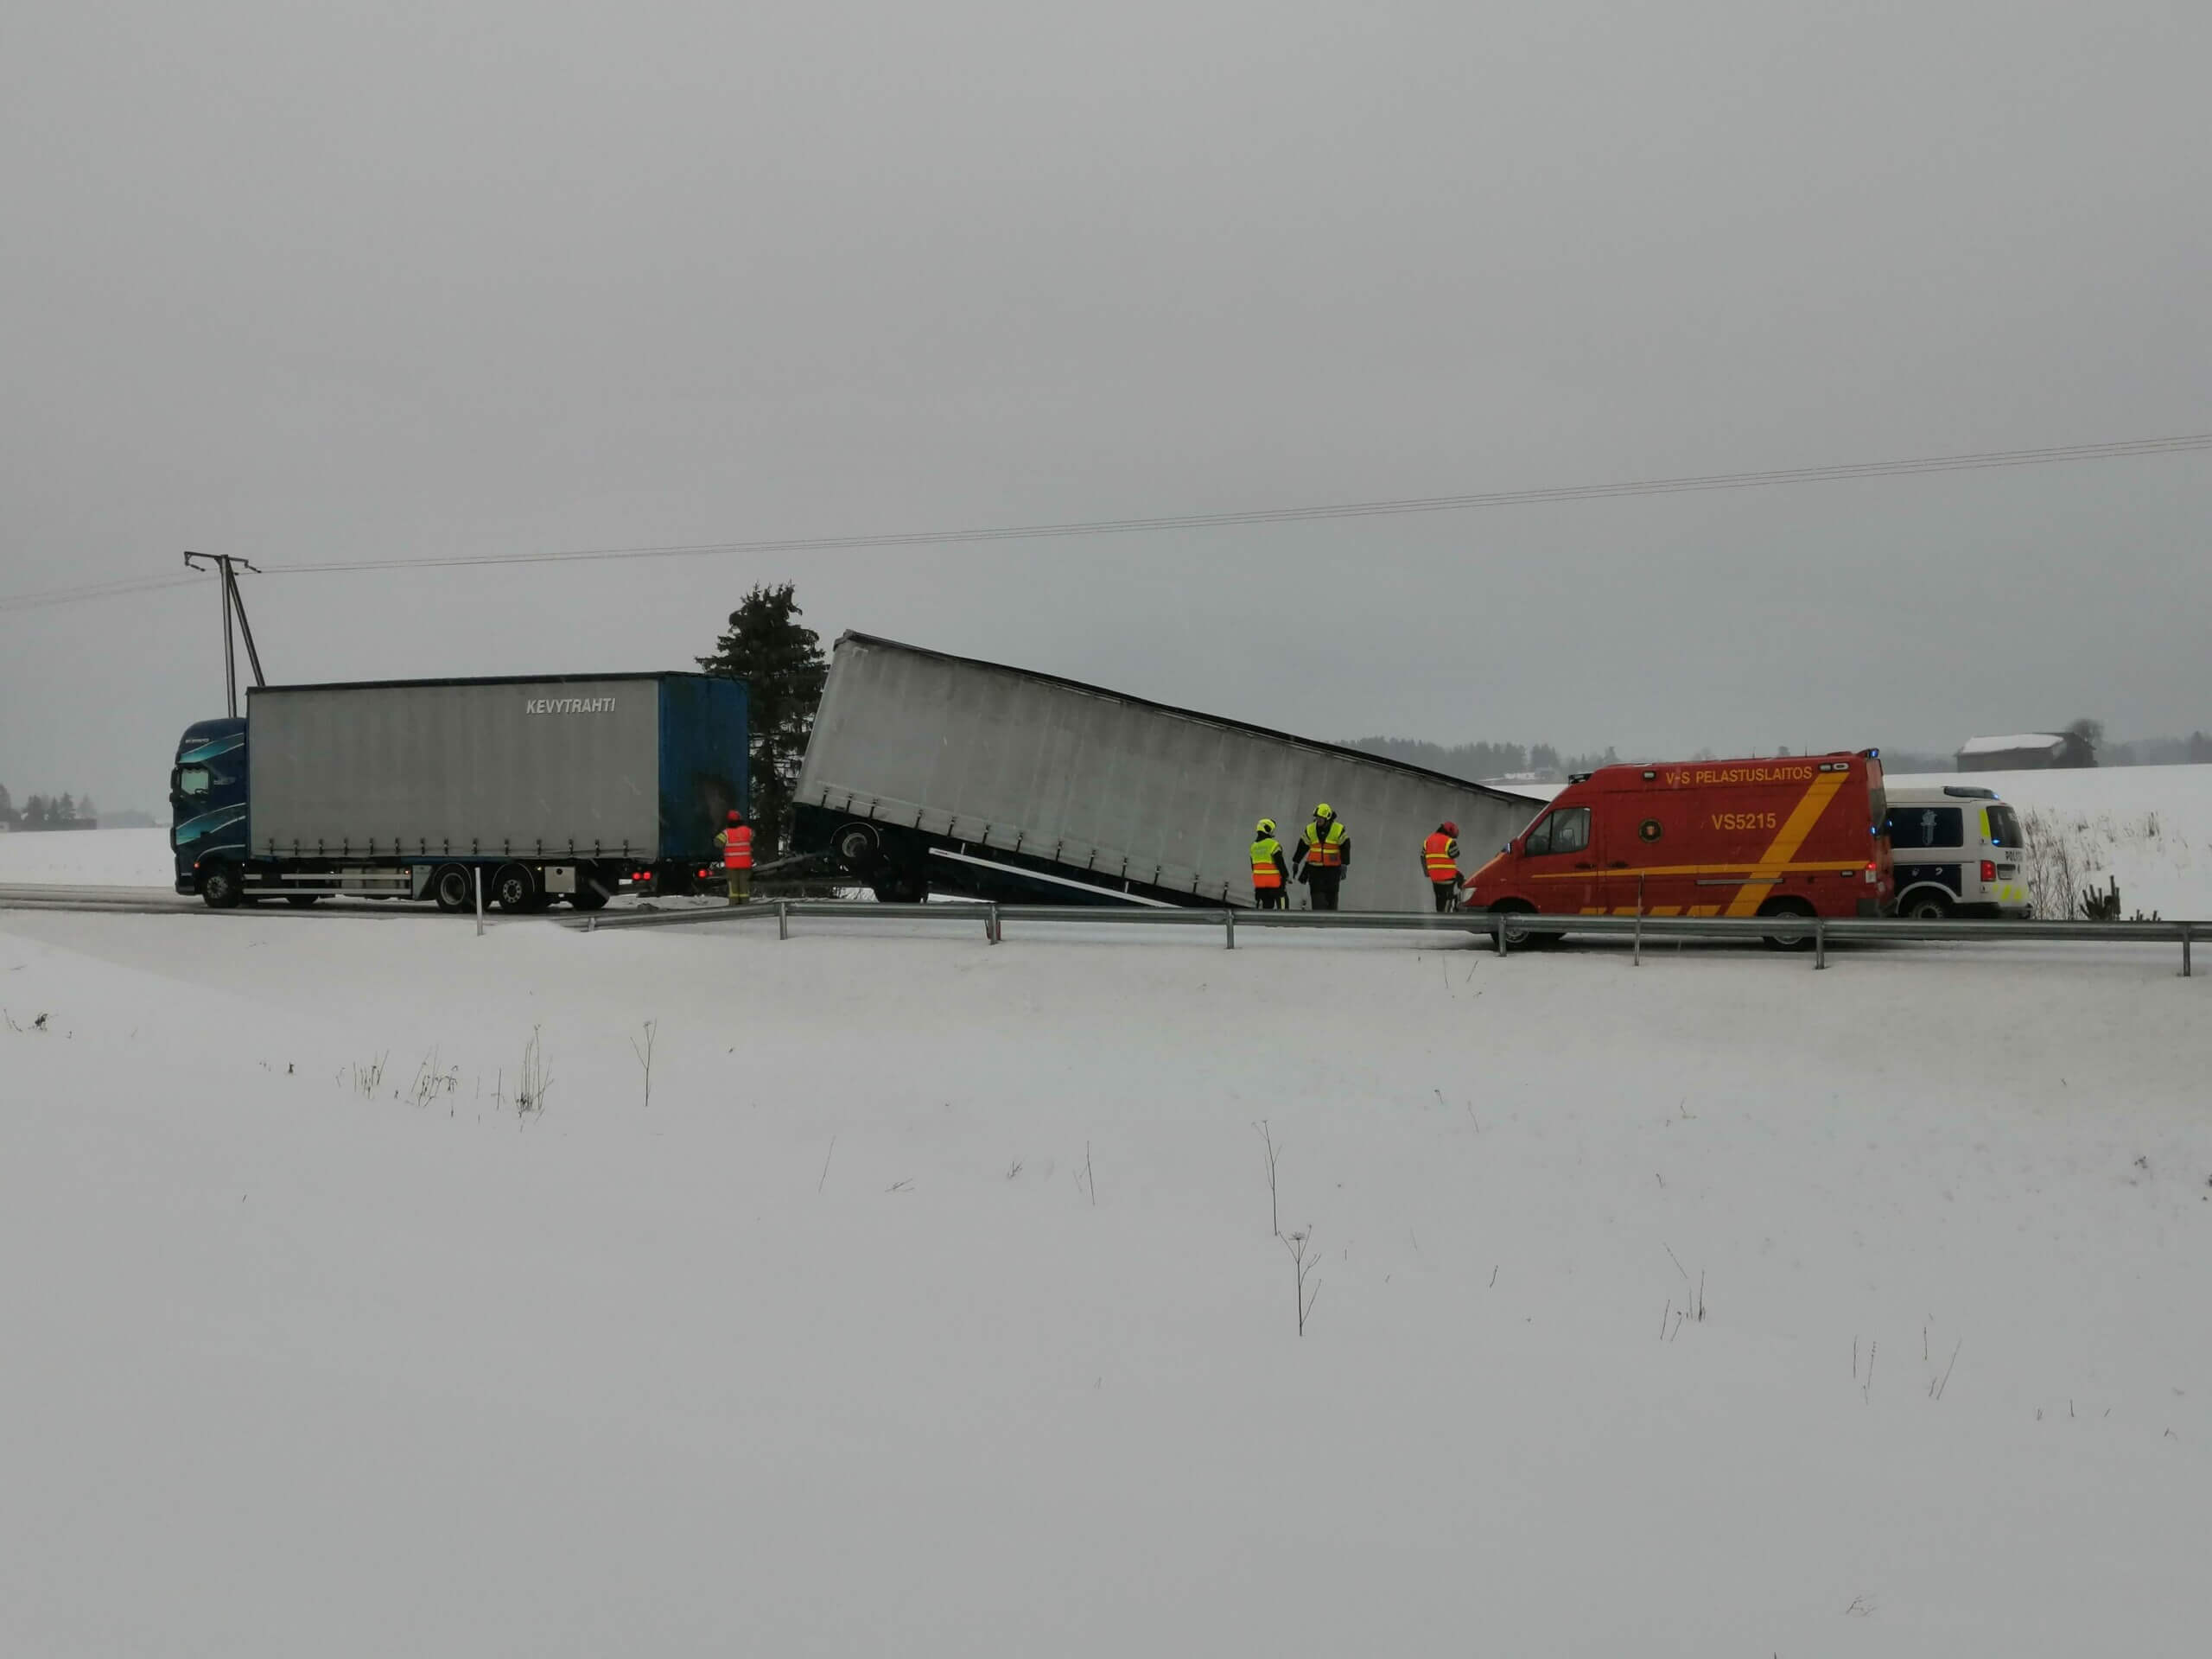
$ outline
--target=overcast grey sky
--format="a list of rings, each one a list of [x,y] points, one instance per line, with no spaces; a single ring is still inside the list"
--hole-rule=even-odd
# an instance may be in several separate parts
[[[2212,145],[2205,105],[2212,6],[2055,3],[1351,5],[1313,0],[771,5],[15,3],[0,11],[1,596],[171,570],[187,546],[287,563],[1027,523],[1553,486],[2212,430]],[[825,639],[847,626],[1058,672],[1319,736],[1514,737],[1646,753],[1806,745],[1922,747],[2093,713],[2123,734],[2212,726],[2212,455],[1158,536],[560,568],[265,577],[247,595],[274,680],[688,666],[748,583],[790,577]],[[158,807],[178,729],[221,707],[215,598],[204,588],[0,615],[0,782]]]

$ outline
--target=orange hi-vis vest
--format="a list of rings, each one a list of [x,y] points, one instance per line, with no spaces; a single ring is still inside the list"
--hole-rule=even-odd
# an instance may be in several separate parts
[[[1423,842],[1423,861],[1429,880],[1438,884],[1455,881],[1458,877],[1457,861],[1458,848],[1452,837],[1440,831],[1429,834]]]
[[[1307,824],[1302,838],[1307,848],[1306,862],[1311,868],[1339,868],[1343,862],[1343,843],[1345,838],[1345,831],[1340,821],[1332,820],[1325,828],[1313,822]]]
[[[1280,842],[1271,836],[1255,840],[1251,849],[1252,883],[1255,890],[1268,891],[1279,889],[1282,884],[1282,874],[1275,861],[1281,851]]]
[[[724,830],[719,837],[724,844],[726,869],[730,871],[750,870],[753,867],[752,846],[753,832],[749,825],[740,824]]]

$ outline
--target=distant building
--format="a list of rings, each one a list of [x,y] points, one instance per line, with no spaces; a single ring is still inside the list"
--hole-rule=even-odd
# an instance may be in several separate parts
[[[2017,771],[2094,767],[2097,764],[2094,750],[2084,738],[2074,733],[2037,733],[1972,738],[1956,752],[1955,766],[1960,772]]]

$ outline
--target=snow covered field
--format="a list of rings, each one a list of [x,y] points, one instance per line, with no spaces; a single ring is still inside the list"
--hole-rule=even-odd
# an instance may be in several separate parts
[[[1516,955],[1323,939],[1028,941],[906,937],[892,924],[582,934],[535,922],[398,921],[0,913],[0,1651],[48,1656],[533,1653],[2057,1655],[2198,1652],[2212,1442],[2210,980],[2177,978],[2170,952],[1838,951],[1827,973],[1759,951]],[[1312,1229],[1319,1294],[1300,1338],[1288,1254],[1274,1235],[1259,1120],[1279,1142],[1281,1229]],[[516,1100],[531,1040],[550,1082],[528,1112]]]
[[[2212,766],[2169,766],[1986,773],[1892,775],[1891,785],[1937,785],[1961,784],[1992,788],[2019,810],[2033,864],[2039,849],[2056,849],[2048,860],[2047,887],[2060,893],[2119,881],[2125,914],[2158,912],[2168,918],[2212,918]]]
[[[0,884],[32,883],[68,885],[174,887],[174,864],[165,829],[122,829],[98,830],[0,834]]]

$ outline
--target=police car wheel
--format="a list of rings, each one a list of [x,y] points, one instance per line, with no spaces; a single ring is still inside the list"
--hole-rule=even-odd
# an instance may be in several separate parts
[[[1912,894],[1899,906],[1897,913],[1904,918],[1926,921],[1948,920],[1953,915],[1953,907],[1948,899],[1941,894],[1923,892]]]

